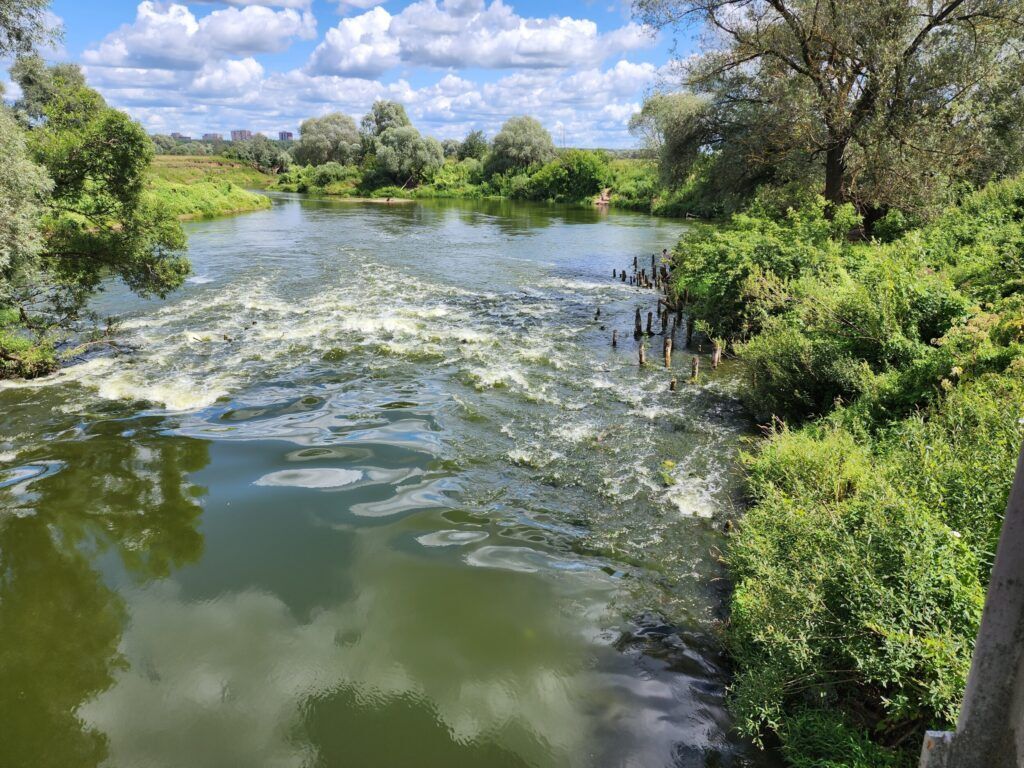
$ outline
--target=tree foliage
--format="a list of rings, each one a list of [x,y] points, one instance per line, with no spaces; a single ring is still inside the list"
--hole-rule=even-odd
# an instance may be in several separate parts
[[[379,100],[374,102],[370,110],[362,119],[360,129],[363,136],[368,139],[381,136],[387,130],[391,128],[401,128],[411,126],[411,122],[403,105],[395,101]]]
[[[675,254],[676,289],[692,298],[692,318],[711,333],[732,340],[748,381],[743,396],[754,413],[775,425],[767,439],[745,458],[750,506],[729,545],[728,558],[736,581],[728,638],[738,669],[731,699],[741,727],[753,737],[772,730],[793,766],[846,765],[868,768],[909,765],[926,728],[949,728],[956,720],[1022,431],[1024,394],[1024,177],[992,184],[925,226],[910,229],[889,243],[852,243],[845,235],[856,215],[850,205],[834,209],[831,220],[821,197],[784,212],[763,201],[720,229],[702,229],[681,242]]]
[[[832,203],[852,202],[870,217],[891,207],[924,212],[943,200],[951,182],[987,180],[993,172],[1006,173],[1021,167],[1021,153],[1007,156],[1004,138],[1019,133],[1024,114],[1018,109],[999,109],[1000,104],[1019,105],[1021,100],[1024,3],[1020,0],[867,0],[855,3],[820,3],[809,0],[637,0],[640,18],[658,27],[696,19],[704,25],[713,44],[705,54],[686,66],[685,84],[708,102],[706,118],[696,123],[678,158],[682,169],[693,159],[693,143],[719,147],[732,166],[750,166],[754,178],[792,180],[813,171],[821,181],[824,195]]]
[[[48,14],[49,0],[0,0],[0,58],[30,54],[39,46],[55,41],[59,33],[51,25],[51,18]]]
[[[249,165],[256,170],[265,173],[279,173],[287,170],[291,162],[291,156],[275,142],[262,135],[256,135],[250,139],[233,143],[225,153],[226,156],[239,160]]]
[[[469,132],[459,146],[458,153],[458,160],[472,159],[481,160],[487,155],[489,147],[486,137],[482,130]]]
[[[179,253],[186,243],[178,221],[143,198],[144,175],[153,153],[153,144],[141,127],[121,112],[108,107],[98,93],[87,87],[78,68],[69,65],[47,67],[37,58],[21,59],[11,72],[23,92],[16,111],[26,129],[20,140],[15,129],[6,131],[5,150],[23,170],[20,181],[26,194],[18,225],[23,243],[17,261],[27,264],[32,253],[35,270],[25,279],[8,280],[1,302],[17,311],[21,325],[44,337],[56,328],[65,327],[80,319],[89,297],[106,277],[117,277],[140,295],[164,295],[180,285],[189,270],[188,261]],[[31,233],[29,208],[45,188],[47,194],[38,204],[41,208],[38,221],[42,243]],[[33,162],[45,169],[45,175],[19,154],[22,141]]]
[[[442,146],[438,141],[430,137],[424,137],[411,125],[386,128],[380,135],[373,138],[369,153],[371,174],[376,181],[390,181],[404,187],[417,184],[430,178],[444,163],[444,155]]]
[[[525,116],[508,119],[494,138],[491,153],[488,159],[488,172],[493,173],[504,173],[511,170],[518,171],[526,170],[531,166],[545,163],[555,157],[555,149],[550,134],[535,118]]]
[[[292,149],[291,154],[294,161],[301,165],[320,165],[330,162],[345,164],[352,162],[357,159],[360,149],[360,137],[353,118],[341,113],[332,113],[319,118],[311,118],[303,121],[300,127],[300,139]]]

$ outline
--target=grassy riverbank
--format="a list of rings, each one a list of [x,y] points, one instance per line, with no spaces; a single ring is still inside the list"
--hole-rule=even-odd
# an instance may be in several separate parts
[[[218,157],[156,156],[149,170],[145,192],[150,200],[160,205],[179,219],[208,218],[263,209],[271,206],[268,197],[248,191],[253,188],[265,188],[273,181],[273,177],[259,172],[239,162]]]
[[[218,181],[200,180],[182,183],[176,183],[157,178],[150,178],[147,183],[146,193],[150,200],[162,206],[173,215],[180,219],[209,218],[270,208],[271,202],[266,196],[246,190],[228,181]]]
[[[742,727],[751,735],[775,734],[792,766],[840,765],[864,768],[913,765],[924,729],[955,724],[1021,436],[1024,386],[1024,178],[993,184],[926,226],[896,236],[896,221],[882,222],[875,232],[891,242],[851,243],[845,235],[859,219],[848,205],[830,221],[820,200],[783,213],[756,205],[723,228],[697,230],[674,251],[676,291],[689,293],[694,318],[712,335],[728,342],[745,364],[748,405],[772,431],[746,455],[750,508],[731,540],[727,556],[736,581],[728,637],[738,670],[732,699]]]

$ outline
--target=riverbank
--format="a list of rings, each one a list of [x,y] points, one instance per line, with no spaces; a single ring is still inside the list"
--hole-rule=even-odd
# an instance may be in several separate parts
[[[749,212],[721,228],[700,228],[681,240],[673,255],[673,291],[689,298],[688,311],[697,325],[737,353],[746,377],[742,395],[752,413],[769,425],[767,436],[743,457],[749,507],[728,545],[727,560],[736,583],[727,635],[737,670],[732,703],[743,731],[757,739],[771,732],[791,765],[840,764],[857,768],[912,765],[926,728],[948,729],[955,723],[1022,432],[1024,410],[1024,270],[1024,179],[992,184],[921,229],[888,232],[889,242],[852,243],[845,236],[858,221],[848,206],[828,219],[820,202],[783,213]]]
[[[664,188],[659,180],[657,164],[650,160],[625,158],[599,158],[601,153],[573,150],[564,164],[487,178],[479,160],[447,161],[428,182],[408,187],[370,183],[358,167],[329,163],[319,166],[296,166],[278,175],[262,173],[240,162],[217,156],[159,155],[151,166],[154,177],[180,184],[214,181],[227,181],[247,189],[270,189],[366,202],[389,198],[393,200],[436,199],[500,199],[598,204],[612,208],[669,217],[710,217],[720,215],[720,210],[700,203],[687,185],[675,190]],[[586,162],[573,161],[580,155]],[[567,166],[575,169],[573,173],[564,170]]]
[[[241,188],[230,182],[197,180],[185,183],[174,183],[158,178],[151,178],[147,183],[146,194],[152,202],[162,206],[180,220],[189,220],[201,218],[210,218],[254,211],[269,208],[272,204],[268,197]]]
[[[180,220],[187,220],[236,214],[269,208],[271,204],[266,196],[248,190],[269,187],[274,178],[240,163],[216,157],[168,156],[156,156],[149,169],[146,184],[146,195],[151,202],[160,205]]]

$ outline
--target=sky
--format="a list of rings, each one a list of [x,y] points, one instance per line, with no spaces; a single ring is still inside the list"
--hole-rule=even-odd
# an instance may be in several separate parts
[[[339,110],[359,119],[376,98],[401,101],[418,129],[439,139],[460,137],[479,128],[492,137],[506,118],[525,113],[536,117],[549,129],[557,145],[618,148],[636,145],[626,126],[646,93],[672,84],[667,64],[675,54],[686,55],[685,43],[674,46],[674,33],[655,34],[633,21],[627,0],[231,0],[215,2],[204,0],[53,0],[52,11],[64,25],[63,45],[46,57],[81,64],[88,81],[113,105],[138,118],[151,133],[179,132],[193,137],[245,128],[275,137],[282,130],[298,133],[301,120]]]

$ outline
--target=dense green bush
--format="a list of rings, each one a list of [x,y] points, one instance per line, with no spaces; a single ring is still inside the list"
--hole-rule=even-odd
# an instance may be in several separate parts
[[[763,201],[720,231],[700,230],[680,244],[675,257],[676,290],[689,293],[695,318],[733,341],[749,377],[746,397],[757,415],[781,417],[770,435],[745,457],[751,506],[727,548],[736,583],[727,635],[738,669],[731,698],[742,729],[754,737],[773,731],[793,766],[910,766],[926,727],[949,728],[956,720],[1022,431],[1024,411],[1024,292],[1021,282],[1024,235],[1024,181],[1015,179],[978,192],[931,224],[884,243],[851,243],[844,235],[856,219],[839,210],[830,220],[819,202],[807,201],[783,214]]]
[[[689,299],[695,317],[709,325],[715,335],[734,340],[746,339],[758,332],[765,319],[788,303],[789,283],[805,275],[830,275],[837,272],[851,247],[841,236],[858,220],[851,207],[843,207],[831,219],[825,216],[825,202],[819,198],[798,209],[790,209],[782,219],[770,217],[755,209],[732,217],[730,227],[702,227],[679,243],[674,260],[675,290]]]
[[[606,156],[600,152],[581,150],[569,150],[543,166],[531,176],[529,183],[523,192],[530,200],[579,201],[598,195],[609,179],[610,173]]]

